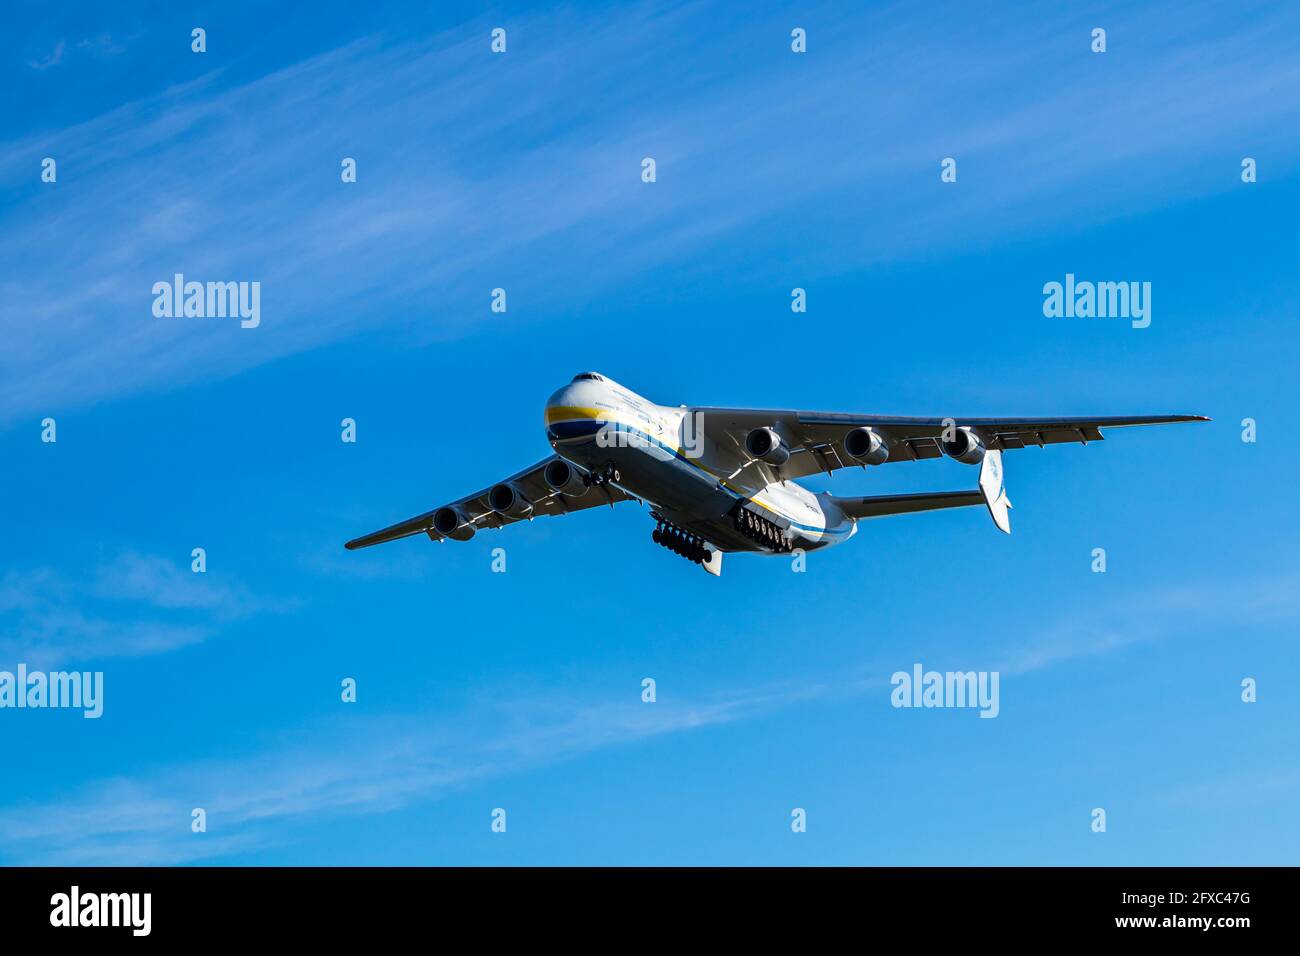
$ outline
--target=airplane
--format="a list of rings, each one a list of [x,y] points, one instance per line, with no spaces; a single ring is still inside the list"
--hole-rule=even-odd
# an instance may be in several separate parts
[[[470,540],[478,530],[632,500],[643,502],[656,522],[653,541],[720,576],[723,553],[748,552],[769,555],[813,551],[841,543],[855,534],[862,519],[984,504],[998,529],[1010,534],[1009,502],[1004,483],[1001,453],[1030,446],[1103,441],[1102,428],[1210,420],[1192,415],[1077,418],[920,418],[800,411],[658,405],[596,372],[583,372],[553,394],[545,405],[544,420],[553,455],[489,488],[346,543],[353,550],[423,533],[433,540]],[[796,479],[853,466],[867,467],[945,457],[980,468],[976,490],[852,497],[811,492]]]

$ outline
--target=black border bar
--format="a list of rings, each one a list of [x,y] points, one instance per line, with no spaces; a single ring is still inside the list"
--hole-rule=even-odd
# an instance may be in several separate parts
[[[521,935],[522,941],[539,942],[538,934],[610,941],[647,934],[662,940],[721,933],[733,941],[837,932],[868,940],[919,932],[918,943],[946,938],[974,941],[1051,935],[1230,940],[1258,929],[1280,931],[1288,922],[1281,912],[1297,873],[1285,868],[375,868],[186,867],[182,868],[0,868],[0,923],[7,938],[76,939],[81,945],[151,938],[170,942],[244,940],[372,940],[432,932],[446,944],[463,933],[482,940]],[[150,893],[149,936],[137,938],[130,927],[54,927],[50,922],[61,895],[75,886],[84,907],[88,894]]]

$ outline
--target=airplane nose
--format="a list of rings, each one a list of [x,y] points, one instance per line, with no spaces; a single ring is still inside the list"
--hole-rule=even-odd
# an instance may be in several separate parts
[[[571,407],[577,404],[574,385],[570,383],[562,387],[556,391],[548,398],[545,408],[547,412],[560,408]]]
[[[551,395],[547,402],[547,410],[570,408],[589,408],[607,398],[607,381],[595,372],[582,372]]]
[[[546,404],[544,420],[548,438],[551,442],[562,441],[568,443],[589,440],[599,427],[599,421],[605,417],[599,409],[604,403],[601,383],[590,380],[589,373],[578,377],[552,394]]]
[[[561,438],[562,422],[572,416],[568,410],[577,405],[574,387],[571,382],[556,391],[547,400],[544,411],[544,425],[546,429],[548,439],[554,441]]]

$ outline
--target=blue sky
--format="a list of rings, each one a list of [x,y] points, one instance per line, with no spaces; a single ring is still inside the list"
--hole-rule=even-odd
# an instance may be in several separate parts
[[[1299,850],[1300,734],[1294,420],[1300,143],[1300,11],[1276,4],[763,5],[565,6],[562,11],[380,3],[319,9],[231,2],[188,9],[76,5],[14,11],[4,37],[0,217],[0,665],[104,671],[105,715],[1,710],[0,863],[1290,864]],[[558,384],[591,367],[658,401],[928,415],[1206,414],[1213,424],[1115,432],[1104,443],[1008,454],[1015,534],[1004,538],[978,509],[875,521],[795,575],[786,559],[733,558],[717,580],[650,543],[651,520],[636,505],[529,523],[453,546],[412,539],[353,555],[342,541],[487,485],[546,454],[541,405]],[[1001,715],[892,709],[888,676],[917,662],[938,670],[1001,670]],[[153,318],[150,287],[174,274],[262,283],[262,325]],[[1152,326],[1042,316],[1042,286],[1066,275],[1153,283]],[[972,469],[941,461],[838,475],[818,484],[848,495],[974,487]],[[508,29],[508,53],[488,52],[492,27]],[[508,289],[509,313],[489,312],[492,288]],[[190,833],[190,808],[207,809],[208,833]],[[207,549],[208,573],[189,572],[191,548]],[[342,157],[357,158],[358,182],[339,182]],[[808,289],[808,313],[789,311],[794,286]],[[808,30],[808,53],[789,51],[794,26]],[[1240,702],[1242,678],[1258,680],[1258,703]],[[791,808],[807,810],[808,833],[790,832]],[[358,421],[357,444],[339,441],[342,418]],[[657,159],[658,182],[640,182],[642,157]],[[958,182],[939,182],[945,156],[958,159]],[[207,29],[207,53],[190,52],[192,27]],[[489,831],[494,807],[508,810],[507,834]],[[57,158],[57,183],[39,181],[44,156]],[[1088,51],[1095,26],[1107,29],[1107,53]],[[57,419],[58,443],[39,441],[44,417]],[[1091,832],[1091,808],[1107,809],[1108,832]],[[358,681],[357,703],[339,701],[343,677]],[[1245,156],[1258,160],[1259,182],[1240,181]],[[507,548],[508,573],[489,571],[496,546]],[[640,702],[642,678],[657,680],[658,702]],[[1244,417],[1258,421],[1258,442],[1240,441]],[[1107,573],[1090,572],[1095,547],[1107,549]]]

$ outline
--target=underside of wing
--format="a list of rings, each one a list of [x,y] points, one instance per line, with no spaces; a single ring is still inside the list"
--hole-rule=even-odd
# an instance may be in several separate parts
[[[1203,416],[1177,415],[1047,418],[957,418],[878,416],[844,413],[749,409],[699,408],[706,436],[724,450],[734,449],[739,458],[746,458],[746,436],[754,429],[771,428],[788,448],[790,458],[773,469],[781,478],[796,478],[858,465],[941,458],[945,453],[942,441],[955,430],[969,431],[988,449],[1001,451],[1061,443],[1086,443],[1103,440],[1102,428],[1208,421]],[[868,460],[858,457],[866,449],[874,448],[879,447]]]
[[[433,540],[467,540],[482,528],[499,528],[517,521],[548,515],[557,515],[603,505],[611,505],[635,497],[613,484],[593,484],[587,476],[557,456],[553,456],[486,489],[366,535],[347,541],[345,548],[355,550],[423,533]]]

